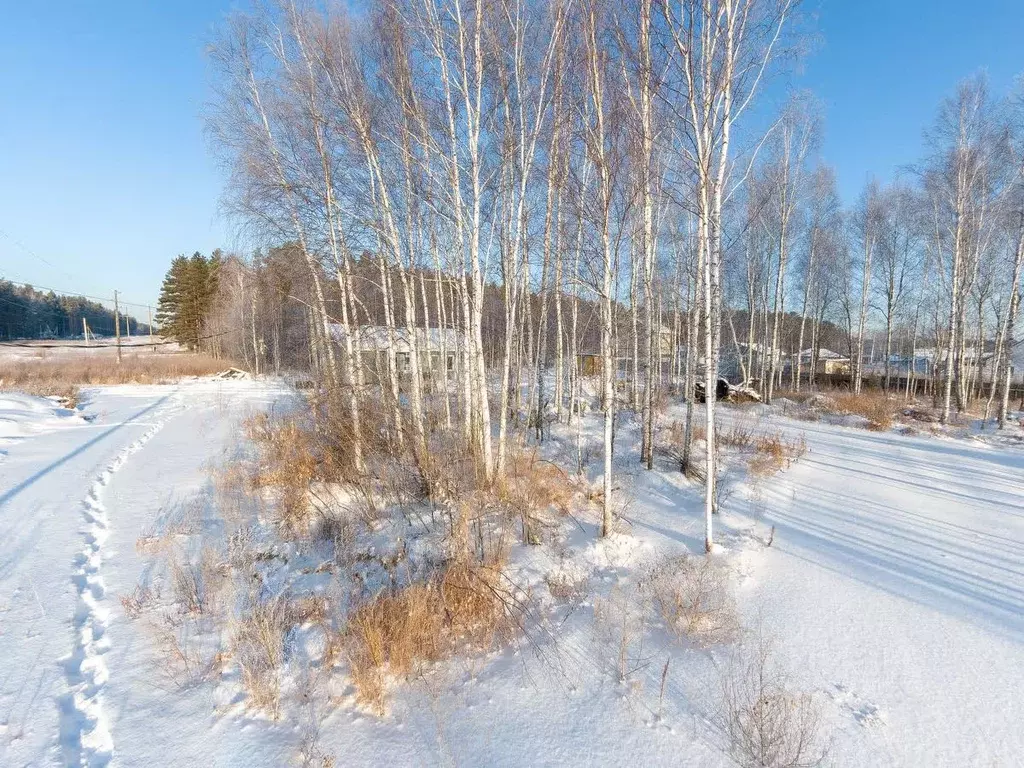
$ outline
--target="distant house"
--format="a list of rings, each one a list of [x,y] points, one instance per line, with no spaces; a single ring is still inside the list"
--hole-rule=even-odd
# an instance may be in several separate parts
[[[633,358],[632,329],[621,323],[616,339],[617,347],[615,356],[617,373],[628,374],[632,371]],[[577,354],[577,360],[582,376],[598,376],[603,368],[603,360],[601,352],[595,349],[589,349]],[[657,338],[656,344],[661,368],[665,369],[672,359],[673,333],[671,328],[663,325],[656,328]],[[641,328],[641,337],[638,341],[640,347],[638,363],[638,370],[644,370],[646,366],[646,339]],[[678,354],[685,354],[685,350],[681,346]]]
[[[818,351],[817,364],[814,371],[816,375],[845,375],[851,373],[851,358],[826,348],[822,348]],[[802,369],[809,371],[814,356],[812,348],[800,352],[800,364]]]
[[[987,381],[992,379],[996,372],[995,340],[987,340],[980,351],[974,345],[964,348],[964,362],[969,368],[976,369],[980,363],[983,379]],[[938,375],[944,375],[946,360],[946,350],[942,348],[923,348],[917,350],[917,357],[913,360],[916,373],[934,371]],[[1024,370],[1024,345],[1016,344],[1011,355],[1011,379],[1017,380],[1021,371]],[[902,373],[910,368],[910,358],[902,358],[898,367]]]
[[[418,351],[419,365],[422,377],[429,379],[439,377],[443,366],[450,372],[464,368],[468,345],[466,334],[457,329],[413,328],[412,344],[407,329],[397,328],[390,330],[385,326],[372,326],[366,325],[356,328],[358,344],[361,352],[364,369],[370,379],[380,380],[386,375],[389,349],[394,349],[397,369],[401,376],[408,376],[411,369],[411,357],[413,345]],[[331,328],[332,339],[340,346],[346,342],[346,329],[341,324],[333,324]]]

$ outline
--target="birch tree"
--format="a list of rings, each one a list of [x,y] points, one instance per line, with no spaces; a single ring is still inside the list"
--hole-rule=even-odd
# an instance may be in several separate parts
[[[680,150],[695,183],[698,251],[703,261],[702,277],[701,316],[704,334],[705,435],[705,550],[710,551],[713,545],[713,514],[716,510],[715,401],[719,361],[722,296],[721,283],[722,219],[733,127],[751,103],[790,20],[792,1],[780,0],[663,0],[661,6],[671,49],[672,66],[676,67],[685,101],[674,105],[673,111],[684,125]]]
[[[771,402],[777,375],[781,375],[780,327],[785,314],[786,276],[794,218],[804,192],[805,162],[815,142],[817,133],[817,119],[810,104],[806,100],[790,102],[777,128],[773,149],[775,155],[767,168],[776,209],[777,240],[776,244],[777,254],[774,295],[772,310],[773,319],[769,350],[769,376],[766,388],[766,401]]]
[[[921,246],[922,232],[919,200],[911,189],[898,181],[882,192],[879,212],[875,291],[885,323],[884,375],[883,386],[887,394],[891,388],[891,360],[893,353],[893,335],[895,326],[903,311],[914,282],[920,280]]]
[[[932,130],[927,135],[931,151],[924,173],[924,185],[930,200],[933,235],[938,246],[936,253],[942,261],[941,275],[948,300],[948,316],[943,363],[944,373],[940,419],[943,424],[949,422],[955,381],[964,379],[957,363],[962,361],[965,342],[966,300],[974,272],[974,255],[990,192],[987,184],[991,155],[994,146],[987,85],[982,77],[960,83],[955,95],[942,104]]]

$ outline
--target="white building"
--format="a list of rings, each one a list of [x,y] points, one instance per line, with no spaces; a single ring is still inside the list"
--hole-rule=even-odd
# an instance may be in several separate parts
[[[396,328],[392,331],[385,326],[364,325],[357,328],[358,345],[361,350],[364,369],[370,377],[379,379],[385,376],[389,349],[394,348],[397,369],[401,375],[408,375],[410,368],[410,357],[413,345],[418,349],[421,373],[427,379],[439,374],[443,365],[450,373],[463,366],[467,352],[468,339],[462,331],[454,329],[426,328],[415,328],[412,345],[407,328]],[[333,340],[339,345],[345,345],[346,328],[339,324],[333,324],[330,329]]]

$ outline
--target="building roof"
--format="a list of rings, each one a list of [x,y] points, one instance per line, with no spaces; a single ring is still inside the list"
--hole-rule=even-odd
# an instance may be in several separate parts
[[[818,353],[818,360],[843,361],[850,361],[849,357],[825,348],[821,348]],[[813,356],[813,349],[807,349],[800,353],[801,359],[809,361]]]

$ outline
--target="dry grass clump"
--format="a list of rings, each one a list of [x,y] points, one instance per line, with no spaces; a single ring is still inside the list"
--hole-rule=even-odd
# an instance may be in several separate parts
[[[619,682],[626,682],[637,672],[645,668],[650,662],[644,648],[651,613],[651,591],[635,584],[622,587],[615,585],[606,597],[595,597],[593,603],[594,626],[597,638],[613,655],[613,672]]]
[[[666,560],[656,565],[649,574],[648,581],[655,604],[665,624],[680,640],[684,639],[703,647],[730,642],[736,637],[740,626],[736,608],[731,595],[728,573],[724,567],[707,557],[685,555]]]
[[[894,400],[889,398],[882,392],[862,392],[861,394],[843,393],[833,393],[830,397],[839,412],[863,416],[867,421],[867,428],[874,431],[885,431],[890,429],[896,416],[900,409],[899,404]]]
[[[755,425],[751,423],[742,421],[731,424],[717,427],[716,445],[720,447],[725,446],[742,449],[748,448],[755,444],[757,440]]]
[[[811,400],[815,397],[815,392],[805,390],[800,392],[790,389],[783,390],[777,389],[774,392],[773,397],[777,399],[783,399],[788,400],[794,403],[804,404]]]
[[[128,594],[119,596],[123,611],[129,620],[136,620],[152,603],[155,596],[151,589],[143,585],[139,584],[134,587],[132,592]]]
[[[346,647],[352,680],[360,700],[382,715],[385,710],[386,672],[398,677],[407,677],[416,662],[431,662],[442,658],[441,638],[444,621],[443,609],[433,585],[416,583],[398,591],[381,595],[356,610],[349,618]]]
[[[479,464],[461,436],[440,430],[432,433],[428,440],[428,453],[417,461],[420,481],[419,495],[432,502],[441,504],[458,500],[470,494],[482,485],[483,479],[478,472]]]
[[[388,676],[405,680],[419,665],[444,659],[464,647],[487,649],[511,640],[519,626],[518,615],[523,611],[523,600],[497,565],[474,565],[456,562],[449,565],[432,578],[382,593],[355,609],[350,615],[344,641],[352,678],[359,700],[382,715],[385,710]]]
[[[552,597],[561,602],[579,603],[586,597],[589,587],[589,577],[585,574],[576,574],[563,571],[556,571],[545,575],[545,581]]]
[[[294,624],[321,624],[327,637],[320,664],[327,669],[345,658],[359,702],[383,714],[389,681],[405,679],[426,665],[464,651],[494,648],[511,640],[522,627],[528,599],[507,577],[502,568],[520,516],[525,540],[534,541],[545,511],[568,511],[574,492],[562,470],[527,453],[510,452],[506,483],[487,487],[477,459],[461,437],[438,427],[426,434],[426,455],[417,455],[415,436],[408,430],[400,441],[386,408],[361,409],[362,463],[354,461],[349,407],[343,399],[318,390],[311,393],[306,407],[293,414],[254,417],[246,423],[246,433],[255,447],[253,459],[222,479],[232,507],[240,505],[236,491],[257,492],[283,536],[333,542],[328,568],[352,575],[354,589],[340,601],[327,600],[274,613],[274,605],[256,608],[238,621],[232,645],[252,707],[277,713],[280,691],[278,655],[285,635]],[[360,545],[362,533],[377,535],[390,530],[423,532],[432,555],[407,549],[404,537],[368,551]],[[228,542],[228,562],[243,564],[251,557],[248,534]],[[344,626],[331,626],[330,615]]]
[[[222,661],[222,657],[216,645],[203,635],[198,624],[190,618],[183,618],[170,613],[166,613],[150,622],[155,637],[161,674],[170,682],[179,688],[188,688],[209,679]]]
[[[406,507],[419,501],[446,504],[472,493],[480,485],[472,455],[457,437],[445,433],[429,434],[427,454],[419,457],[413,453],[411,434],[400,444],[389,431],[391,427],[380,409],[361,409],[362,467],[357,464],[352,448],[355,440],[348,406],[322,393],[312,393],[307,408],[291,415],[257,415],[246,422],[246,433],[258,452],[256,466],[250,469],[249,488],[273,490],[275,513],[281,526],[291,537],[313,534],[337,513],[338,500],[329,486],[342,487],[350,493],[345,505],[367,524],[377,520],[388,506]]]
[[[796,438],[788,439],[780,432],[767,432],[756,437],[752,443],[753,454],[748,461],[748,468],[751,474],[757,477],[766,477],[777,473],[787,468],[806,453],[806,441],[803,435]]]
[[[101,351],[86,351],[0,360],[0,389],[22,391],[41,396],[58,396],[77,401],[78,387],[91,385],[136,383],[149,384],[167,382],[190,376],[204,376],[219,372],[232,365],[229,361],[202,354],[187,353],[171,354],[153,354],[124,351],[121,364],[116,363],[116,351],[105,349]]]
[[[716,424],[716,448],[728,447],[742,449],[750,447],[756,440],[756,424],[749,420],[743,420],[728,424]],[[671,455],[681,453],[685,440],[685,422],[679,421],[674,421],[667,430],[662,431],[663,450]],[[695,422],[691,428],[691,443],[700,443],[706,440],[706,429],[704,425]]]
[[[271,488],[276,492],[276,508],[279,522],[292,533],[305,532],[310,522],[308,493],[311,483],[317,475],[319,462],[312,430],[300,424],[297,419],[283,418],[273,419],[264,412],[247,420],[245,424],[246,435],[256,444],[259,454],[258,463],[250,477],[251,488],[255,490]]]
[[[219,569],[218,559],[211,548],[203,548],[198,557],[193,559],[183,558],[172,552],[168,565],[171,590],[175,603],[183,613],[199,615],[209,613],[213,608],[222,579]]]
[[[564,515],[571,511],[577,490],[576,486],[562,469],[552,462],[540,460],[535,452],[520,451],[510,454],[505,477],[495,490],[497,498],[521,517],[524,544],[538,544],[541,539],[541,529],[545,526],[544,513],[553,510]]]
[[[277,598],[269,601],[253,605],[250,610],[236,621],[233,636],[232,649],[240,670],[242,683],[247,693],[247,704],[250,708],[266,711],[275,718],[279,715],[280,695],[280,668],[284,659],[285,636],[293,621],[284,598]]]
[[[706,432],[703,427],[695,423],[691,427],[691,449],[689,466],[684,466],[684,459],[686,440],[686,431],[685,422],[681,420],[675,420],[657,432],[655,448],[656,453],[666,456],[679,468],[686,471],[688,476],[695,477],[696,465],[694,460],[699,456],[695,444],[704,439]]]
[[[0,391],[17,391],[39,397],[55,397],[61,406],[72,409],[78,406],[80,399],[80,388],[77,384],[50,378],[22,380],[16,383],[6,376],[2,366],[0,366]]]
[[[796,409],[788,409],[783,412],[787,417],[802,421],[814,423],[820,421],[820,414],[817,410],[804,408],[800,408]]]
[[[488,488],[475,456],[460,436],[442,431],[427,435],[427,452],[420,457],[413,451],[411,434],[401,446],[388,438],[379,414],[362,423],[364,439],[363,467],[357,467],[351,455],[352,441],[343,406],[330,408],[314,401],[309,409],[293,415],[257,415],[246,421],[246,434],[256,447],[256,464],[248,469],[248,490],[270,489],[275,517],[289,536],[321,535],[329,538],[338,517],[338,500],[331,487],[345,489],[343,504],[352,517],[371,527],[392,508],[406,509],[425,502],[433,509],[454,509],[464,500],[473,498],[481,509],[504,509],[507,516],[522,522],[523,541],[538,543],[545,527],[545,511],[567,512],[571,509],[576,488],[563,470],[527,451],[510,451],[504,481]],[[225,478],[225,488],[233,484]]]
[[[788,439],[779,431],[759,431],[756,422],[750,419],[716,426],[715,448],[717,453],[727,448],[742,454],[749,454],[748,468],[754,477],[767,477],[787,468],[806,453],[806,442],[803,435]],[[685,425],[678,421],[661,431],[659,447],[660,452],[669,456],[682,466],[685,442]],[[685,468],[688,476],[699,481],[704,479],[703,448],[697,444],[705,441],[706,431],[702,425],[693,425],[690,460]]]
[[[827,751],[822,734],[821,711],[813,696],[791,690],[785,677],[777,670],[772,662],[770,645],[763,637],[752,650],[746,649],[746,656],[727,670],[723,685],[724,690],[721,726],[728,739],[730,752],[737,763],[745,768],[811,768],[823,763]]]

